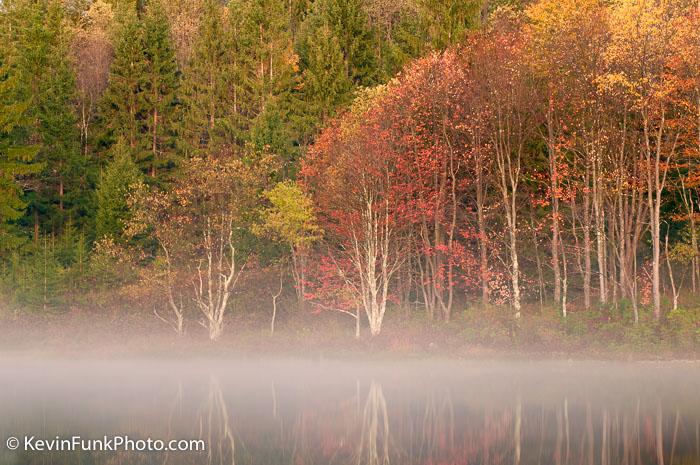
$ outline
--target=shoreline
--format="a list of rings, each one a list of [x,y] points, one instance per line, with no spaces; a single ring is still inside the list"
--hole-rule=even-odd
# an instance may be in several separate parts
[[[593,327],[579,334],[568,334],[559,321],[546,315],[526,315],[517,333],[500,321],[491,321],[489,326],[477,326],[471,314],[465,313],[450,323],[429,321],[414,315],[407,316],[396,311],[387,317],[382,333],[373,339],[364,325],[360,340],[354,339],[354,325],[346,316],[329,313],[318,314],[289,312],[280,314],[274,335],[270,335],[269,323],[258,309],[231,313],[220,340],[213,342],[208,339],[206,330],[198,324],[194,315],[187,321],[186,334],[179,336],[153,315],[135,308],[111,307],[95,310],[73,307],[70,311],[59,313],[18,312],[12,315],[0,315],[0,357],[73,358],[84,360],[92,358],[116,360],[134,358],[161,360],[206,358],[223,360],[288,358],[314,360],[425,360],[430,359],[467,360],[530,361],[535,360],[641,362],[677,361],[700,362],[700,349],[698,345],[676,346],[654,333],[655,329],[648,327],[632,328],[622,326],[622,331],[637,331],[630,336],[632,342],[619,341],[621,336]]]

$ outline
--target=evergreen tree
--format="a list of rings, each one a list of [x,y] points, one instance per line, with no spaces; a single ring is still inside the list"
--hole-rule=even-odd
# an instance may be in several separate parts
[[[121,19],[121,23],[115,40],[114,59],[110,69],[108,85],[102,98],[100,115],[102,124],[105,130],[102,143],[108,146],[122,136],[139,160],[144,157],[143,153],[148,145],[148,141],[143,122],[147,114],[145,97],[143,90],[147,64],[144,52],[145,48],[143,29],[134,13],[125,13]]]
[[[423,41],[436,49],[441,50],[457,43],[463,39],[467,31],[478,26],[481,20],[481,0],[416,0],[419,15],[425,35]]]
[[[230,32],[224,23],[224,7],[216,0],[204,0],[197,36],[193,46],[190,62],[184,71],[183,90],[183,103],[184,109],[182,133],[185,153],[189,155],[198,153],[214,147],[231,143],[234,139],[234,127],[231,115],[238,113],[240,88],[235,85],[235,51],[232,46]]]
[[[129,148],[123,140],[119,140],[111,149],[113,159],[107,166],[102,175],[96,192],[97,202],[97,207],[95,231],[98,239],[108,236],[114,239],[119,239],[124,229],[125,223],[129,217],[128,195],[142,182],[142,175],[132,158]]]
[[[75,81],[69,58],[69,48],[70,38],[65,24],[63,7],[58,0],[21,0],[10,4],[9,15],[14,23],[12,40],[17,48],[17,69],[21,76],[21,95],[29,101],[28,118],[32,123],[27,132],[28,141],[39,147],[37,158],[44,166],[29,197],[30,209],[33,213],[35,240],[38,239],[40,223],[49,231],[58,231],[69,216],[82,216],[87,209],[87,190],[89,186],[88,165],[80,150],[80,141],[74,104],[76,100]]]
[[[310,44],[307,50],[307,58],[306,67],[303,72],[303,82],[302,93],[305,104],[305,113],[307,118],[305,135],[308,139],[313,128],[319,126],[341,105],[347,104],[351,99],[353,84],[346,71],[343,53],[337,38],[328,27],[324,25],[317,32],[314,42]]]
[[[149,136],[150,155],[145,161],[150,164],[149,169],[150,175],[155,178],[158,167],[166,167],[173,164],[175,160],[174,151],[174,122],[177,100],[177,93],[179,81],[175,51],[171,41],[167,19],[161,5],[160,0],[152,0],[147,6],[144,18],[144,31],[145,61],[142,92],[144,97],[144,102],[148,112],[145,125]]]
[[[313,0],[288,0],[289,28],[293,41],[295,41],[303,23],[313,4]]]
[[[293,164],[298,152],[295,145],[296,136],[290,124],[290,116],[297,102],[292,94],[298,83],[298,58],[293,47],[289,13],[282,2],[271,0],[238,0],[230,6],[240,13],[232,22],[233,37],[237,56],[246,58],[237,62],[237,83],[251,105],[240,108],[238,118],[240,130],[248,132],[243,140],[253,142],[254,146],[261,150],[267,150],[279,156],[289,168]]]
[[[368,22],[368,17],[364,9],[362,0],[319,0],[313,4],[312,10],[306,17],[297,47],[300,56],[301,82],[293,96],[299,101],[290,115],[290,124],[294,129],[297,139],[296,143],[303,149],[312,139],[318,127],[341,106],[346,104],[351,100],[353,91],[359,86],[371,86],[378,82],[381,74],[377,66],[378,61],[375,55],[375,36]]]
[[[238,14],[232,15],[235,46],[238,57],[245,57],[246,62],[238,64],[243,74],[237,77],[248,83],[253,101],[252,114],[246,115],[251,119],[263,112],[267,103],[274,97],[289,90],[293,80],[297,59],[292,45],[288,19],[284,3],[276,0],[234,0],[229,7]]]
[[[364,5],[368,15],[370,24],[373,30],[375,39],[375,53],[381,82],[386,82],[402,70],[404,66],[412,59],[422,55],[429,49],[429,45],[425,43],[425,32],[417,6],[414,1],[405,1],[397,2],[390,0],[366,0]]]
[[[49,56],[44,85],[40,96],[41,103],[38,109],[41,121],[42,150],[40,154],[40,160],[44,161],[46,168],[42,174],[43,183],[48,192],[47,196],[54,209],[58,206],[58,215],[53,221],[53,227],[62,227],[63,223],[72,217],[81,224],[87,208],[90,185],[90,163],[82,154],[80,148],[80,138],[75,104],[77,100],[75,77],[70,62],[68,33],[65,29],[64,19],[61,2],[52,0],[48,7],[45,23],[50,36]]]
[[[331,34],[335,37],[342,52],[346,76],[357,86],[370,86],[376,84],[380,77],[377,62],[374,31],[370,28],[367,15],[363,7],[363,0],[318,0],[314,5],[313,12],[307,16],[305,35],[300,46],[303,67],[308,68],[311,49],[315,40],[319,37],[322,28],[328,28]]]
[[[2,41],[0,48],[0,255],[17,247],[21,240],[14,223],[22,217],[26,206],[23,190],[18,178],[36,173],[40,169],[40,165],[34,162],[38,147],[27,145],[23,136],[29,124],[28,115],[29,100],[21,98],[19,76],[15,62],[16,54],[5,34],[0,34]],[[4,31],[9,30],[4,27],[6,18],[0,15],[0,25]]]

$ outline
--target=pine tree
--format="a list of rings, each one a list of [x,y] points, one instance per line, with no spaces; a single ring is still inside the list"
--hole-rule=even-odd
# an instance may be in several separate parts
[[[16,65],[16,54],[5,34],[0,34],[2,41],[0,45],[0,255],[17,247],[21,240],[14,223],[23,216],[26,206],[23,190],[17,178],[35,173],[40,169],[40,165],[34,162],[39,147],[26,145],[24,134],[29,125],[28,116],[29,99],[21,99],[19,76]],[[5,17],[0,16],[0,25],[5,32]]]
[[[238,76],[249,84],[253,100],[252,114],[246,115],[251,119],[263,112],[267,103],[274,97],[288,91],[292,82],[297,60],[292,45],[288,18],[284,3],[274,0],[234,0],[230,7],[232,11],[236,11],[237,15],[232,15],[235,46],[238,56],[246,57],[246,63],[238,63],[243,75]]]
[[[119,140],[111,149],[113,159],[107,166],[102,175],[96,192],[97,204],[97,211],[95,221],[95,232],[98,239],[108,236],[115,240],[120,238],[129,217],[128,197],[131,191],[142,182],[142,174],[133,160],[128,146],[123,140]]]
[[[80,154],[80,141],[74,104],[76,100],[75,79],[69,59],[69,35],[65,25],[63,7],[58,0],[20,0],[11,4],[8,14],[14,24],[12,40],[17,48],[17,69],[21,76],[21,95],[29,101],[28,118],[32,124],[27,129],[28,142],[39,147],[37,158],[44,166],[29,197],[30,207],[34,215],[34,236],[38,239],[40,222],[46,230],[57,231],[69,216],[85,211],[88,185],[86,159]]]
[[[379,77],[377,58],[375,54],[375,34],[368,22],[368,17],[364,9],[362,0],[318,0],[314,5],[313,12],[307,16],[305,36],[301,45],[302,65],[305,69],[308,65],[309,52],[321,29],[326,27],[336,39],[342,52],[346,76],[357,86],[370,86],[378,83]]]
[[[216,0],[204,0],[198,31],[193,47],[190,61],[184,72],[182,101],[184,114],[181,131],[183,138],[184,152],[189,155],[195,154],[234,141],[234,125],[230,114],[236,114],[240,105],[238,97],[240,89],[233,84],[235,75],[235,52],[232,46],[230,33],[224,22],[224,7]]]
[[[478,26],[480,22],[481,6],[482,2],[478,0],[417,0],[418,12],[425,34],[424,42],[429,43],[434,48],[439,50],[444,49],[461,41],[467,31]]]
[[[110,69],[108,85],[101,102],[100,118],[105,131],[102,143],[109,146],[122,136],[139,160],[148,146],[148,139],[144,136],[145,132],[143,122],[146,117],[146,104],[143,90],[147,64],[144,52],[145,48],[143,29],[134,13],[125,13],[121,19],[121,24],[118,30],[115,43],[114,58]]]
[[[329,27],[324,25],[318,30],[314,42],[307,48],[307,60],[306,67],[303,73],[303,85],[302,92],[305,105],[305,112],[308,118],[307,124],[309,128],[317,127],[325,121],[327,117],[332,115],[335,109],[342,105],[349,103],[353,87],[352,82],[346,71],[343,53],[336,37],[332,33]]]
[[[155,177],[158,168],[170,166],[175,162],[174,149],[174,122],[177,100],[177,93],[179,81],[175,51],[171,41],[167,19],[161,5],[160,0],[152,0],[147,6],[143,22],[144,26],[145,63],[142,89],[145,105],[148,111],[145,125],[150,139],[150,157],[145,161],[150,164],[149,171],[151,176]]]
[[[244,107],[240,105],[237,117],[239,129],[245,133],[244,141],[251,141],[257,149],[267,150],[277,155],[289,165],[293,164],[298,152],[295,146],[296,136],[290,124],[290,115],[297,102],[292,94],[298,83],[298,58],[293,48],[289,14],[284,3],[273,0],[237,0],[230,7],[240,13],[236,19],[232,16],[231,28],[237,56],[246,58],[237,60],[237,84],[241,90],[240,95],[251,104]]]
[[[89,187],[89,161],[81,154],[77,113],[74,105],[77,100],[75,77],[70,63],[69,48],[69,37],[65,29],[62,5],[56,0],[52,0],[48,7],[45,22],[50,39],[48,67],[44,70],[46,79],[41,90],[40,104],[38,108],[41,124],[42,149],[40,153],[40,160],[45,162],[46,168],[42,174],[43,183],[48,190],[47,196],[54,209],[58,208],[58,216],[52,221],[54,228],[60,228],[69,217],[74,216],[78,219],[87,202]]]
[[[364,4],[375,39],[375,53],[380,81],[384,83],[400,72],[409,61],[424,54],[430,47],[425,42],[426,33],[421,22],[422,18],[414,1],[374,0],[365,0]]]
[[[348,103],[352,98],[353,91],[359,86],[371,86],[379,82],[381,76],[376,55],[375,36],[368,22],[368,17],[364,9],[362,0],[318,0],[304,22],[298,45],[301,71],[301,84],[295,96],[301,101],[291,116],[293,126],[297,134],[299,145],[303,147],[311,141],[318,127],[340,107]]]

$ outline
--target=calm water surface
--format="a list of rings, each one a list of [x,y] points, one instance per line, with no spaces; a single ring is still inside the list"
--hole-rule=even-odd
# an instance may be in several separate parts
[[[301,465],[320,464],[433,465],[448,464],[581,465],[650,464],[679,465],[700,464],[700,363],[488,362],[427,361],[413,362],[247,361],[102,361],[98,362],[5,360],[0,361],[0,464],[16,465],[43,464],[172,464],[278,464]],[[7,437],[48,439],[77,437],[93,439],[115,435],[138,439],[201,439],[207,444],[205,452],[71,451],[10,451],[6,446]]]

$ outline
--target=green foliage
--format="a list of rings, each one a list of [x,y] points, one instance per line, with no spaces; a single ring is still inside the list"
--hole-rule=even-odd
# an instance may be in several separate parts
[[[141,163],[148,166],[150,174],[154,178],[158,169],[171,167],[175,164],[177,159],[174,152],[175,140],[175,131],[174,126],[177,108],[177,94],[179,86],[179,77],[174,47],[171,42],[169,25],[161,4],[161,0],[151,0],[147,5],[143,20],[145,72],[142,90],[145,104],[148,111],[144,131],[148,134],[150,153]]]
[[[95,223],[95,232],[98,239],[108,236],[115,240],[121,239],[126,225],[130,218],[130,211],[128,201],[129,195],[141,185],[143,178],[132,158],[129,150],[124,141],[120,139],[111,150],[112,160],[103,172],[96,191],[97,203],[97,209]]]
[[[335,109],[350,102],[352,96],[353,84],[351,79],[347,74],[343,53],[338,39],[327,25],[322,25],[316,32],[313,43],[309,44],[307,51],[306,66],[303,72],[303,86],[302,91],[307,113],[312,119],[310,126],[314,127],[324,122],[328,117],[333,115]]]
[[[36,244],[26,245],[20,249],[16,249],[5,263],[0,276],[0,283],[4,295],[9,297],[10,303],[16,308],[46,311],[60,310],[69,303],[68,297],[76,291],[84,291],[88,267],[88,252],[84,235],[77,233],[69,221],[59,237],[42,236]]]
[[[330,36],[334,37],[342,55],[343,66],[346,77],[355,85],[362,86],[370,86],[378,83],[379,74],[377,61],[374,51],[375,38],[373,30],[369,27],[367,15],[364,9],[362,0],[320,0],[314,3],[313,11],[306,18],[304,28],[305,30],[300,45],[300,52],[302,63],[302,68],[308,68],[312,57],[311,50],[315,41],[320,37],[328,43]]]
[[[27,102],[27,123],[23,129],[23,137],[38,148],[36,160],[42,163],[42,170],[37,177],[37,188],[33,189],[27,197],[29,208],[46,230],[57,231],[70,216],[81,222],[84,217],[89,196],[85,195],[89,184],[88,160],[81,156],[76,112],[73,106],[76,96],[74,75],[69,54],[71,36],[66,26],[63,8],[59,1],[51,0],[34,1],[20,0],[9,4],[6,20],[12,25],[10,39],[15,51],[14,68],[19,78],[18,93],[19,99]]]
[[[274,0],[236,0],[229,5],[229,10],[239,13],[232,16],[230,26],[233,37],[233,45],[236,52],[235,83],[237,90],[237,122],[241,141],[252,142],[257,149],[270,151],[278,155],[290,165],[297,158],[298,152],[296,145],[298,136],[293,125],[288,123],[297,109],[297,100],[292,93],[298,84],[298,57],[293,47],[289,13],[285,4]]]
[[[134,157],[141,169],[155,179],[159,168],[170,168],[176,163],[175,148],[175,122],[178,98],[179,78],[174,48],[171,42],[169,26],[159,0],[149,1],[141,17],[127,11],[123,13],[116,40],[114,60],[110,69],[109,83],[101,101],[101,118],[104,129],[103,144],[109,146],[122,137],[131,149]]]
[[[669,259],[674,263],[686,265],[690,264],[697,255],[697,251],[693,248],[692,244],[683,242],[680,242],[673,244],[669,250]]]
[[[262,210],[260,215],[261,221],[258,231],[268,234],[275,240],[283,243],[293,249],[299,249],[306,248],[321,237],[322,229],[317,225],[311,198],[303,192],[295,182],[285,181],[275,185],[272,189],[265,191],[264,196],[271,205]]]
[[[475,28],[480,23],[481,2],[473,0],[418,0],[417,3],[421,24],[427,35],[427,40],[435,49],[444,49],[463,40],[467,31]]]
[[[103,127],[106,131],[104,143],[111,144],[119,138],[123,137],[131,148],[136,149],[142,148],[145,144],[142,140],[141,119],[145,110],[145,97],[142,90],[146,67],[144,52],[145,45],[142,27],[134,14],[125,14],[118,29],[114,50],[114,58],[110,69],[108,86],[103,95],[101,103],[101,118]]]
[[[105,236],[95,242],[88,265],[88,275],[91,281],[96,284],[99,289],[113,289],[133,282],[137,277],[138,264],[134,257],[133,252],[121,245],[116,243],[114,239],[109,236]]]
[[[700,344],[700,313],[697,308],[693,309],[683,309],[679,308],[668,313],[667,318],[670,338],[679,346],[683,348],[692,348]]]
[[[276,99],[268,103],[264,112],[257,116],[249,132],[250,142],[259,153],[275,153],[284,162],[282,177],[287,178],[293,177],[296,172],[297,162],[300,150],[297,142],[299,135],[295,126],[289,122],[295,109],[293,107],[296,102],[289,95],[284,98]]]
[[[236,53],[230,32],[224,20],[224,7],[216,0],[204,0],[203,9],[190,61],[184,71],[183,91],[182,96],[184,115],[180,132],[184,137],[182,150],[189,156],[201,153],[207,149],[213,149],[236,139],[236,130],[237,124],[233,115],[237,112],[239,103],[238,98],[242,88],[236,82],[236,78],[239,74],[235,66],[234,58]]]
[[[13,61],[15,57],[11,51],[0,48],[0,97],[0,257],[17,247],[21,242],[15,223],[23,215],[26,205],[22,189],[18,181],[18,177],[36,173],[40,169],[40,165],[34,162],[38,148],[26,144],[21,136],[24,128],[29,124],[27,116],[29,100],[20,98],[19,89],[19,77]]]

